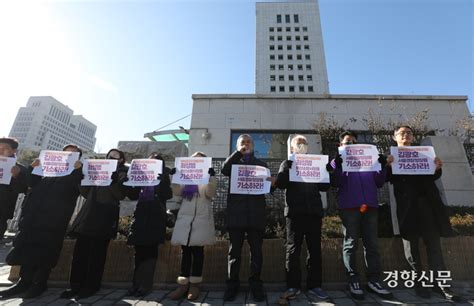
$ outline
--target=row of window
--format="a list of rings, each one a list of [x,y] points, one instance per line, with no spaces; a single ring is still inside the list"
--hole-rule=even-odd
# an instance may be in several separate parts
[[[272,65],[274,64],[270,65],[270,71],[275,71],[277,67],[279,71],[285,70],[285,65]],[[294,69],[294,65],[290,64],[287,66],[288,71],[293,71]],[[303,69],[303,65],[299,64],[297,65],[296,66],[298,71],[302,71]],[[306,64],[305,67],[308,71],[312,70],[312,66],[310,64]]]
[[[286,92],[286,86],[278,86],[278,92]],[[296,88],[295,86],[288,86],[288,92],[295,92]],[[302,85],[297,87],[299,92],[305,92],[305,86]],[[270,92],[276,92],[277,90],[277,86],[270,86]],[[314,87],[312,86],[307,86],[307,92],[314,92]]]
[[[279,50],[283,50],[283,45],[276,45],[278,46],[273,45],[269,45],[269,50],[271,50],[271,51],[276,49]],[[293,50],[293,46],[291,45],[287,45],[286,48],[286,50]],[[295,46],[296,50],[302,50],[302,46],[301,45],[297,45]],[[310,46],[309,45],[305,45],[303,46],[304,50],[310,50]]]
[[[281,32],[283,31],[282,27],[276,27],[278,28],[270,27],[269,28],[269,32]],[[291,32],[292,27],[286,27],[285,30],[287,32]],[[294,31],[296,32],[300,32],[300,27],[294,27]],[[308,28],[306,27],[302,27],[302,32],[307,32],[308,30]]]
[[[279,35],[277,37],[276,35],[276,40],[279,41],[283,41],[283,36]],[[291,35],[287,35],[286,37],[286,41],[290,41],[292,40],[292,36]],[[269,38],[270,41],[275,41],[275,37],[274,35],[270,35]],[[297,41],[301,41],[301,36],[297,35],[295,37],[296,42]],[[303,36],[303,41],[307,41],[309,40],[309,36],[305,36],[307,35]]]
[[[285,16],[284,14],[285,23],[290,23],[291,21],[291,16],[290,14],[286,14]],[[294,14],[293,17],[293,22],[295,23],[299,23],[299,16],[298,14]],[[282,23],[282,15],[278,14],[276,17],[277,23]]]
[[[285,81],[285,76],[283,75],[278,75],[278,81]],[[288,81],[294,81],[295,79],[294,75],[288,75]],[[276,75],[270,75],[270,81],[275,81],[277,80]],[[304,81],[304,75],[298,75],[298,81]],[[307,81],[313,81],[312,75],[307,75],[306,78]]]
[[[277,58],[278,60],[282,60],[284,59],[284,55],[280,54],[276,56],[277,55],[271,54],[269,56],[270,60],[274,60]],[[303,58],[303,56],[301,54],[297,54],[296,56],[296,60],[302,60]],[[311,59],[310,54],[306,54],[305,53],[304,58],[305,60],[309,60]],[[287,60],[293,60],[294,58],[292,54],[288,54],[287,56]]]

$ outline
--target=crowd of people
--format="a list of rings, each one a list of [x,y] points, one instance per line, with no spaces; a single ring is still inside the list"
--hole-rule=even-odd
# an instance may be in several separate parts
[[[165,202],[175,196],[181,201],[170,243],[181,246],[181,268],[177,280],[178,286],[170,295],[170,299],[183,299],[196,300],[200,294],[200,285],[203,280],[204,248],[216,242],[211,199],[216,195],[216,173],[212,167],[208,169],[209,183],[202,185],[180,185],[171,183],[171,178],[176,172],[176,168],[168,168],[160,155],[153,152],[148,158],[163,160],[159,186],[133,187],[123,185],[128,179],[124,153],[117,149],[110,149],[105,158],[118,160],[110,186],[81,186],[82,164],[80,160],[76,161],[72,173],[61,177],[42,177],[31,173],[40,164],[37,159],[27,168],[18,163],[11,169],[11,184],[0,184],[0,233],[3,237],[8,219],[12,218],[18,194],[25,193],[18,229],[6,261],[10,265],[21,265],[19,281],[11,287],[0,292],[1,299],[16,296],[31,298],[41,295],[47,288],[47,282],[51,269],[55,267],[66,235],[76,239],[70,273],[70,288],[61,294],[62,298],[85,298],[93,295],[100,289],[109,242],[115,238],[118,226],[120,201],[126,197],[137,202],[127,243],[135,249],[133,281],[128,295],[138,297],[145,296],[152,290],[159,247],[165,240],[168,221]],[[405,256],[415,276],[423,274],[418,240],[422,238],[427,250],[429,271],[445,271],[440,239],[452,233],[446,210],[434,181],[442,175],[442,161],[435,158],[436,170],[434,175],[397,175],[392,172],[393,156],[379,155],[380,171],[366,172],[343,172],[341,155],[337,154],[325,167],[331,177],[329,183],[311,183],[290,181],[290,169],[294,166],[291,160],[282,161],[277,176],[268,176],[272,191],[277,188],[285,190],[286,246],[286,290],[282,295],[283,300],[296,298],[302,291],[302,274],[300,260],[303,241],[307,244],[306,287],[308,295],[324,300],[329,298],[322,285],[321,229],[324,214],[320,191],[326,191],[332,186],[338,189],[338,206],[344,236],[342,258],[347,277],[348,289],[354,299],[364,300],[364,288],[384,298],[391,298],[392,294],[381,281],[381,267],[378,249],[378,209],[377,190],[387,182],[393,184],[398,217]],[[226,222],[229,236],[228,269],[224,301],[233,301],[239,293],[242,245],[246,239],[250,249],[250,275],[248,281],[250,292],[255,301],[264,301],[265,293],[261,275],[263,260],[262,247],[265,225],[265,195],[230,193],[230,181],[227,199]],[[253,139],[246,133],[237,138],[236,149],[223,163],[221,173],[232,181],[233,165],[253,165],[267,167],[266,163],[255,156]],[[427,285],[415,278],[415,292],[419,297],[430,298],[432,290],[453,302],[463,301],[462,297],[435,282]],[[413,130],[408,126],[398,126],[392,137],[399,147],[414,145]],[[19,145],[14,138],[0,138],[0,157],[14,157]],[[356,255],[360,237],[362,239],[368,286],[362,287]],[[291,154],[308,154],[308,141],[303,135],[295,135],[290,142]],[[357,144],[357,134],[348,131],[340,135],[339,146]],[[87,200],[69,226],[79,194]],[[69,144],[62,150],[82,153],[79,147]],[[205,157],[204,152],[196,152],[191,157]]]

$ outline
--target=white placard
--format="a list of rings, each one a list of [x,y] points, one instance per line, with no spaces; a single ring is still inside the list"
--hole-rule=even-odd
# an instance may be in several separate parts
[[[328,162],[328,155],[302,154],[292,154],[290,158],[293,162],[292,166],[289,171],[289,177],[290,181],[294,182],[317,183],[329,183],[330,179],[329,174],[326,169],[326,165]]]
[[[157,159],[133,159],[128,171],[128,181],[124,183],[124,185],[131,186],[155,186],[159,184],[158,175],[162,173],[162,161]]]
[[[33,169],[32,174],[45,177],[60,177],[65,176],[71,174],[74,169],[74,164],[79,158],[79,152],[62,151],[58,151],[42,150],[39,155],[40,165]]]
[[[175,164],[176,172],[172,178],[172,183],[183,185],[201,185],[208,184],[210,176],[208,172],[212,165],[212,158],[208,157],[186,157],[182,158],[175,158]]]
[[[412,146],[396,147],[392,146],[390,149],[391,154],[394,158],[392,165],[392,174],[415,175],[431,175],[435,173],[436,166],[434,160],[435,156],[435,152],[433,146]]]
[[[231,184],[230,193],[235,194],[239,194],[258,195],[265,194],[270,192],[271,182],[266,180],[270,175],[271,177],[270,170],[266,168],[261,166],[247,165],[232,165],[231,176]]]
[[[338,149],[343,161],[342,166],[342,172],[362,172],[381,171],[381,165],[378,161],[379,156],[378,155],[379,153],[375,145],[361,144],[350,145],[340,146]]]
[[[87,159],[83,161],[83,170],[84,178],[81,182],[81,186],[109,186],[112,182],[112,173],[116,171],[117,167],[117,160],[113,159]]]
[[[14,157],[0,157],[0,184],[2,184],[9,185],[11,181],[12,176],[11,173],[12,168],[16,165],[16,158]]]

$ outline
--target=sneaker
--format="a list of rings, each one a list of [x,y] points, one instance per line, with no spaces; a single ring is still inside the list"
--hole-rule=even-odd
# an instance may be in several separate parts
[[[296,288],[289,288],[281,297],[285,299],[294,299],[301,293],[300,289]]]
[[[443,296],[446,300],[451,301],[457,303],[466,303],[467,301],[467,299],[455,293],[448,288],[443,288],[436,285],[433,288],[433,292],[437,293]]]
[[[359,300],[363,300],[364,298],[364,292],[361,287],[359,282],[350,282],[349,285],[349,289],[351,296],[355,299]]]
[[[238,286],[228,286],[225,291],[224,294],[224,301],[234,301],[237,295],[239,290]]]
[[[325,300],[329,298],[328,294],[321,288],[320,287],[316,287],[308,290],[308,294],[312,297],[316,297],[320,299]]]
[[[379,282],[369,281],[367,285],[368,289],[368,291],[372,292],[383,298],[392,298],[393,296],[393,294],[383,287]]]

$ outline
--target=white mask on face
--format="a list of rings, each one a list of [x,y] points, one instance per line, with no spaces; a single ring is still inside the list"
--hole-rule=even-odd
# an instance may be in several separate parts
[[[301,143],[296,145],[296,148],[294,148],[294,153],[299,154],[306,154],[308,150],[308,145],[303,143]]]

